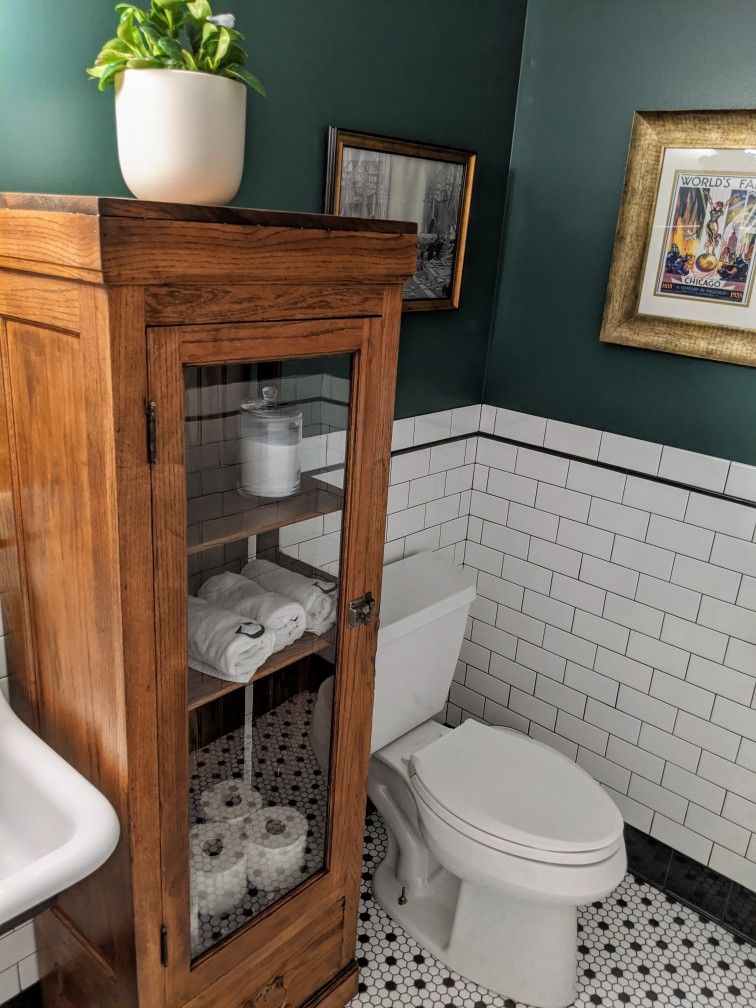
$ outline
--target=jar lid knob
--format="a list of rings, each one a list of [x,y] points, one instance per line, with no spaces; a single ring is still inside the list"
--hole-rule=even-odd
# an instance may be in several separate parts
[[[274,405],[277,399],[278,391],[276,387],[271,385],[262,387],[262,392],[263,400],[266,405]]]

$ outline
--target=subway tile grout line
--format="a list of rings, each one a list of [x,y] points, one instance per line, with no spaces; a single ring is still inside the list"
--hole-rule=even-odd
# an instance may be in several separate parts
[[[409,453],[476,437],[483,437],[496,442],[547,454],[555,457],[588,465],[627,476],[631,476],[709,497],[728,501],[755,509],[756,503],[745,498],[677,481],[661,476],[561,451],[540,445],[533,444],[479,431],[449,436],[391,451],[392,458]],[[693,525],[684,518],[676,520]],[[621,502],[610,501],[629,508]]]

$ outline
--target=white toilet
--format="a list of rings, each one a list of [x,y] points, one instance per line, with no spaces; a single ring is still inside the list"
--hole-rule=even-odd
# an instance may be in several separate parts
[[[373,895],[386,912],[431,953],[462,975],[498,993],[539,1008],[563,1008],[575,998],[577,907],[605,896],[622,880],[626,867],[622,817],[611,799],[585,771],[555,750],[516,731],[483,725],[471,719],[452,730],[435,720],[444,705],[462,643],[469,607],[475,596],[474,576],[430,552],[393,563],[384,572],[376,670],[372,744],[368,794],[386,823],[389,851],[373,876]],[[311,741],[323,766],[328,759],[333,678],[322,685],[312,720]]]

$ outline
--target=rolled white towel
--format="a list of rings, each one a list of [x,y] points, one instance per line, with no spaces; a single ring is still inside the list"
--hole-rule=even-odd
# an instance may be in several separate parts
[[[247,620],[206,600],[189,596],[188,601],[188,663],[193,669],[232,682],[247,683],[262,664],[268,659],[275,649],[275,637],[272,631],[265,629],[259,622]]]
[[[242,575],[256,582],[261,588],[279,593],[301,604],[307,615],[307,630],[322,635],[335,624],[337,610],[337,585],[330,581],[307,577],[262,559],[254,559],[243,568]]]
[[[228,572],[210,578],[199,590],[199,596],[249,619],[260,623],[275,636],[274,650],[277,651],[299,639],[307,629],[307,616],[302,606],[283,595],[268,591],[241,575]]]

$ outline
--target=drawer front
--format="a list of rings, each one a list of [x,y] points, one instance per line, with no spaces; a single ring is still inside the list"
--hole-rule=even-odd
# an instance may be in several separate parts
[[[319,990],[330,982],[344,966],[342,948],[345,903],[341,900],[310,920],[291,936],[285,935],[271,948],[243,963],[192,1000],[185,1008],[300,1008]]]

